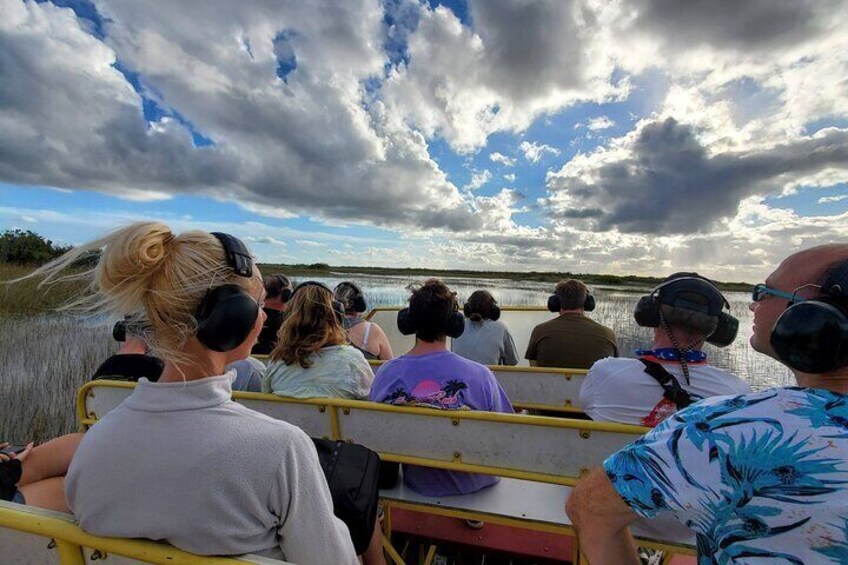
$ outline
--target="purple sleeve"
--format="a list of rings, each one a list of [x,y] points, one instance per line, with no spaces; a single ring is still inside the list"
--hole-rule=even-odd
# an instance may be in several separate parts
[[[376,402],[383,402],[388,395],[389,384],[394,380],[390,369],[390,365],[387,363],[380,366],[375,373],[368,398],[368,400]]]

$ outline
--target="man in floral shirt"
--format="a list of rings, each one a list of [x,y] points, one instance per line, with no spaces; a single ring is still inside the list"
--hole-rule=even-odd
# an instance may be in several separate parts
[[[567,511],[578,532],[581,549],[593,565],[639,563],[628,526],[640,516],[650,518],[666,513],[691,529],[696,537],[700,564],[748,563],[778,563],[803,564],[848,562],[848,244],[817,247],[789,256],[763,285],[756,285],[751,306],[755,316],[751,347],[792,367],[799,386],[773,389],[751,394],[710,398],[675,414],[638,441],[613,455],[577,485],[567,504]]]

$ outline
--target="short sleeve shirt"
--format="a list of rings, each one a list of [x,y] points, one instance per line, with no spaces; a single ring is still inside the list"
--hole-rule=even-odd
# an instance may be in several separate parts
[[[598,361],[591,367],[580,389],[580,405],[585,413],[594,420],[616,422],[654,427],[677,410],[677,406],[663,396],[663,390],[654,378],[645,372],[645,365],[637,359],[609,358]],[[751,393],[751,387],[737,376],[703,362],[689,362],[690,380],[688,384],[679,363],[658,361],[695,400],[718,396]]]
[[[370,393],[370,400],[394,405],[417,406],[448,410],[466,409],[510,413],[514,413],[511,403],[490,370],[485,366],[466,359],[448,350],[424,355],[403,355],[387,362],[379,368]],[[496,483],[498,478],[487,475],[450,471],[407,465],[404,469],[404,482],[411,489],[423,495],[437,497],[471,493]]]
[[[743,395],[709,398],[671,416],[648,434],[611,456],[604,464],[605,471],[620,496],[639,515],[650,518],[666,512],[695,532],[700,564],[729,563],[848,563],[848,396],[811,388],[784,388]]]
[[[349,345],[326,346],[310,356],[311,366],[305,369],[298,363],[288,365],[281,361],[274,361],[269,364],[263,377],[262,392],[271,392],[280,396],[299,398],[313,398],[317,397],[359,399],[364,399],[368,397],[373,379],[373,373],[367,361],[359,350]]]

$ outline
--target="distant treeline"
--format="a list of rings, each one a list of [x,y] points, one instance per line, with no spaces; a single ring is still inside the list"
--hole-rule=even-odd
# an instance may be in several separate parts
[[[17,265],[39,265],[57,257],[70,250],[72,246],[60,246],[32,231],[16,229],[4,231],[0,236],[0,263],[9,263]]]
[[[290,276],[326,276],[332,274],[360,274],[418,277],[441,277],[520,280],[552,283],[569,278],[579,279],[589,285],[602,285],[645,288],[661,283],[662,278],[631,275],[621,276],[617,275],[559,272],[510,272],[467,270],[437,270],[418,268],[401,268],[342,266],[334,266],[324,263],[306,264],[259,264],[264,272],[281,272]],[[30,267],[38,266],[70,250],[72,246],[60,246],[33,231],[5,230],[0,237],[0,264]],[[752,285],[743,282],[717,282],[723,290],[745,291]],[[79,260],[79,266],[91,267],[96,260],[96,253]],[[4,272],[0,280],[23,275],[27,269]]]
[[[589,285],[597,285],[642,288],[655,286],[662,281],[664,277],[651,277],[631,275],[620,276],[616,275],[561,272],[512,272],[465,270],[437,270],[418,268],[399,268],[344,266],[331,266],[325,263],[314,263],[312,264],[260,264],[260,269],[265,273],[279,272],[293,277],[314,276],[327,276],[331,274],[365,274],[374,275],[419,277],[499,279],[544,282],[555,284],[560,280],[571,278],[578,279]],[[743,282],[725,282],[715,281],[721,289],[731,291],[750,291],[751,284]]]

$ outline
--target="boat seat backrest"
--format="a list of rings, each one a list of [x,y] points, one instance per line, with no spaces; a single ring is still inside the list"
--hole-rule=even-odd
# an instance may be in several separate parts
[[[339,399],[292,399],[266,394],[235,392],[234,399],[259,412],[298,425],[312,437],[349,440],[369,447],[388,460],[463,471],[470,471],[570,485],[588,468],[601,464],[606,457],[643,434],[646,429],[641,427],[562,418],[466,411],[449,411]],[[133,384],[110,381],[94,381],[81,388],[79,411],[83,425],[91,425],[131,393]]]
[[[561,484],[573,484],[587,468],[599,465],[611,454],[641,436],[645,428],[562,418],[466,411],[447,411],[410,407],[401,408],[372,403],[360,403],[342,409],[338,416],[342,439],[362,444],[380,453],[385,459],[449,469],[473,471]]]
[[[517,408],[522,408],[568,412],[581,412],[579,396],[580,388],[586,377],[586,371],[578,369],[564,369],[525,367],[514,367],[499,366],[490,367],[507,396]]]

